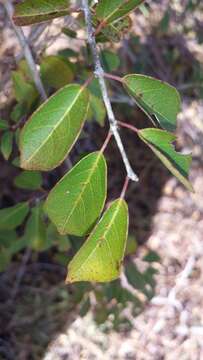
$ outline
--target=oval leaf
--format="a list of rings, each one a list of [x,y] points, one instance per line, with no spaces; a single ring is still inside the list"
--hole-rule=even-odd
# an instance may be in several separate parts
[[[27,214],[28,214],[29,208],[28,204],[25,201],[14,206],[0,210],[0,230],[10,230],[14,229],[21,224],[24,220]]]
[[[137,74],[133,74],[123,77],[123,84],[126,89],[135,99],[137,104],[150,118],[153,122],[153,114],[160,124],[161,127],[167,130],[172,131],[176,130],[176,121],[177,115],[180,110],[181,103],[179,94],[176,89],[169,84],[151,77]]]
[[[95,152],[90,154],[77,163],[56,185],[47,198],[45,205],[45,210],[51,220],[56,226],[58,230],[61,234],[72,234],[78,236],[83,236],[87,234],[99,216],[104,206],[107,188],[107,175],[106,162],[103,154],[99,152]]]
[[[106,0],[101,0],[96,8],[96,16],[98,19],[106,24],[108,24],[112,22],[125,16],[132,11],[144,1],[145,0],[110,0],[112,1]]]
[[[37,109],[25,125],[21,132],[20,139],[21,165],[22,168],[30,170],[40,170],[45,171],[53,169],[61,163],[67,155],[80,134],[88,110],[89,102],[88,92],[85,87],[82,87],[76,84],[71,84],[61,89],[51,97]]]
[[[139,137],[146,143],[157,156],[171,172],[175,176],[176,176],[183,185],[190,191],[194,191],[192,186],[188,179],[187,179],[192,158],[191,155],[186,155],[176,152],[172,144],[171,143],[175,141],[176,137],[172,134],[163,130],[156,129],[152,128],[140,130],[138,132]]]
[[[105,282],[111,281],[119,277],[122,262],[125,250],[128,230],[128,210],[126,202],[122,199],[117,199],[108,208],[99,222],[95,227],[89,237],[69,264],[68,269],[68,274],[66,282],[88,281]]]
[[[15,10],[13,18],[15,24],[19,26],[24,26],[36,23],[38,23],[53,19],[59,17],[67,15],[68,13],[69,0],[25,0],[15,6]]]

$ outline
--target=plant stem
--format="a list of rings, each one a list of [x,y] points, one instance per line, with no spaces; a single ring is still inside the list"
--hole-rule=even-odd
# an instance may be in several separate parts
[[[121,83],[123,82],[123,79],[121,77],[108,73],[103,72],[105,73],[103,74],[105,78],[107,78],[117,81]]]
[[[134,126],[130,124],[124,122],[118,121],[118,124],[123,127],[127,128],[131,130],[137,134],[138,134],[139,130]]]
[[[104,142],[100,151],[102,154],[104,152],[112,136],[112,132],[110,131],[109,131],[107,136]]]
[[[16,26],[15,25],[12,19],[13,13],[13,7],[10,1],[8,0],[4,2],[3,1],[4,6],[9,18],[13,28],[16,34],[23,51],[24,55],[29,67],[32,74],[33,80],[40,95],[42,99],[42,100],[46,100],[47,96],[45,91],[37,69],[37,67],[33,58],[30,48],[28,44],[25,36],[21,28]]]
[[[120,198],[124,199],[125,197],[126,192],[129,184],[129,180],[130,180],[128,176],[126,176],[122,191],[121,190]]]
[[[85,18],[85,21],[87,29],[88,42],[90,46],[93,58],[95,70],[94,72],[96,77],[98,78],[103,99],[106,109],[108,118],[110,125],[110,129],[113,134],[115,139],[124,163],[128,177],[134,181],[138,181],[138,178],[131,167],[126,153],[119,133],[116,119],[113,111],[108,93],[106,84],[104,78],[104,71],[101,65],[100,57],[97,49],[96,38],[95,40],[94,29],[92,23],[92,18],[90,9],[88,4],[88,0],[82,0],[82,6]]]

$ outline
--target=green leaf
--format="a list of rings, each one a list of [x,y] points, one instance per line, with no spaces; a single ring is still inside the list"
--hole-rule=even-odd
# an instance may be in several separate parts
[[[89,97],[88,92],[85,87],[75,84],[71,84],[61,89],[51,97],[36,110],[25,125],[21,132],[20,137],[21,168],[31,170],[40,170],[45,171],[53,169],[61,163],[65,158],[77,139],[80,133],[85,120],[89,104]]]
[[[69,283],[80,281],[85,281],[108,282],[119,277],[126,244],[128,228],[128,212],[127,205],[123,199],[117,199],[108,208],[99,222],[95,227],[86,241],[69,264],[66,282]]]
[[[69,65],[68,60],[64,61],[60,56],[48,56],[43,59],[40,67],[41,77],[44,84],[45,85],[55,89],[58,89],[64,86],[72,81],[74,77],[74,75],[70,66]]]
[[[47,244],[46,227],[42,217],[43,212],[42,211],[42,204],[39,204],[33,208],[30,216],[26,225],[25,231],[24,238],[29,246],[33,249],[37,251],[42,251],[46,249]]]
[[[8,124],[5,120],[1,119],[0,120],[0,130],[4,130],[8,129],[9,125]]]
[[[23,102],[19,102],[21,103],[18,103],[14,106],[12,111],[11,112],[10,116],[12,121],[16,122],[16,123],[21,120],[23,116],[27,115],[28,111],[27,108]]]
[[[100,0],[98,5],[96,8],[96,17],[101,21],[107,24],[108,24],[127,15],[143,2],[145,0],[110,0],[112,1],[106,0]]]
[[[27,106],[27,109],[30,109],[35,100],[38,98],[38,93],[34,85],[25,80],[24,76],[19,72],[15,71],[13,71],[12,74],[12,79],[15,96],[17,101],[20,102],[21,102]]]
[[[136,252],[138,245],[135,237],[131,235],[129,235],[127,241],[125,255],[130,255]]]
[[[28,203],[27,202],[23,202],[9,208],[1,209],[0,210],[0,230],[10,230],[14,229],[20,225],[21,225],[28,213],[29,209]]]
[[[153,268],[152,267],[148,267],[144,272],[140,272],[137,267],[136,265],[131,262],[128,262],[126,267],[125,268],[126,275],[129,283],[130,283],[130,285],[139,290],[144,294],[146,295],[149,300],[154,296],[156,283],[154,279],[154,276],[157,271]]]
[[[173,132],[176,128],[176,121],[177,115],[180,110],[181,103],[179,94],[175,88],[168,84],[162,81],[155,79],[151,77],[137,74],[133,74],[127,75],[123,78],[123,84],[126,89],[135,99],[138,105],[150,118],[153,122],[153,115],[156,117],[162,128]]]
[[[41,187],[42,183],[42,176],[40,172],[34,171],[24,171],[15,177],[15,178],[14,182],[15,186],[22,189],[35,190],[39,189]]]
[[[171,172],[175,176],[176,176],[183,185],[190,191],[194,191],[192,186],[188,179],[187,179],[192,158],[190,154],[188,155],[181,154],[175,151],[172,144],[177,138],[171,133],[162,130],[151,128],[146,128],[148,129],[139,130],[138,133],[139,136],[151,149],[163,163]]]
[[[91,118],[95,118],[93,119],[98,122],[101,126],[105,126],[104,125],[106,114],[106,110],[103,101],[98,97],[92,94],[90,94],[90,110]]]
[[[78,162],[56,185],[49,194],[45,204],[45,210],[51,220],[56,226],[58,231],[62,234],[72,234],[78,236],[86,235],[91,229],[103,209],[106,197],[107,187],[107,172],[105,159],[102,153],[98,152],[95,152],[88,155]]]
[[[74,31],[74,30],[67,28],[62,28],[62,33],[63,33],[67,36],[71,38],[77,38],[77,32]]]
[[[5,131],[1,138],[1,152],[5,160],[8,160],[11,154],[13,145],[13,133],[9,131]]]
[[[16,243],[17,237],[16,232],[15,230],[11,230],[5,229],[7,230],[1,230],[0,233],[0,246],[3,246],[7,248],[11,246],[15,241]]]
[[[108,50],[103,50],[101,53],[101,58],[102,62],[105,72],[111,72],[116,70],[120,65],[120,59],[118,55]]]
[[[25,0],[15,6],[15,10],[14,14],[13,19],[16,25],[20,26],[24,26],[49,20],[59,17],[67,15],[68,13],[69,0]]]
[[[96,40],[99,42],[111,41],[112,42],[119,42],[124,35],[129,32],[129,30],[132,24],[132,22],[129,16],[125,16],[127,17],[115,21],[112,23],[107,25],[101,29],[101,33],[100,33],[96,36]]]

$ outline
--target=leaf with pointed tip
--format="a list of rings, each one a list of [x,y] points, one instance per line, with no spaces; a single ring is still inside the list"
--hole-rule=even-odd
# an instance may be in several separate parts
[[[126,202],[120,198],[115,200],[105,212],[101,219],[95,227],[86,241],[69,264],[68,269],[68,273],[66,281],[67,283],[71,282],[84,281],[107,282],[111,281],[119,277],[122,262],[124,255],[126,245],[128,229],[128,210]]]
[[[108,24],[127,15],[143,2],[145,0],[110,0],[112,1],[106,0],[100,0],[96,8],[96,17],[101,21],[107,24]]]
[[[21,167],[28,170],[40,170],[45,171],[50,170],[58,166],[65,158],[77,139],[80,133],[85,120],[89,105],[89,94],[85,87],[76,84],[72,84],[66,86],[58,91],[39,107],[30,118],[22,130],[20,136]]]
[[[9,131],[7,131],[2,135],[0,148],[3,156],[5,160],[8,160],[11,154],[13,146],[13,133]]]
[[[151,149],[163,163],[171,172],[175,176],[179,179],[179,180],[188,190],[192,192],[194,191],[192,186],[188,179],[188,175],[190,166],[192,159],[191,155],[186,155],[176,152],[172,144],[170,144],[176,140],[176,138],[173,134],[163,130],[151,128],[146,128],[148,129],[139,130],[138,133],[139,136]]]
[[[95,152],[88,155],[78,162],[56,185],[50,193],[45,204],[45,210],[51,220],[56,226],[58,231],[62,234],[72,234],[78,236],[84,236],[89,232],[97,219],[100,215],[105,203],[107,188],[107,171],[105,158],[101,152]]]
[[[1,209],[0,212],[0,230],[10,230],[14,229],[20,225],[24,220],[28,213],[29,209],[28,203],[27,202],[23,202],[8,208]]]
[[[153,114],[160,124],[161,127],[167,130],[172,131],[176,130],[176,121],[177,115],[180,110],[180,105],[181,103],[179,94],[175,88],[167,83],[153,78],[148,76],[137,74],[132,74],[124,76],[123,81],[123,85],[130,95],[134,97],[136,101],[138,106],[148,115],[153,123]]]
[[[15,9],[13,17],[14,23],[19,26],[25,26],[50,20],[59,17],[67,15],[69,13],[68,8],[70,0],[25,0],[15,6]]]

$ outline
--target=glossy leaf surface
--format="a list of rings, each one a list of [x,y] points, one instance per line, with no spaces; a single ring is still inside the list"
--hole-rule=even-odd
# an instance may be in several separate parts
[[[20,139],[21,165],[22,168],[30,170],[40,170],[45,171],[53,169],[61,163],[68,154],[79,135],[86,117],[89,104],[89,97],[88,92],[85,88],[75,84],[71,85],[68,85],[57,92],[38,108],[25,125],[21,132]]]
[[[16,25],[23,26],[42,22],[53,19],[59,17],[67,15],[68,13],[69,0],[25,0],[15,6],[15,10],[14,14],[13,19]]]
[[[68,271],[67,282],[85,281],[108,282],[119,277],[126,244],[128,228],[128,212],[127,205],[123,199],[116,199],[105,212],[99,223],[95,227],[86,241],[72,260],[68,267]]]
[[[28,204],[27,202],[23,202],[8,208],[1,209],[0,212],[0,230],[10,230],[14,229],[18,226],[23,222],[25,218],[28,213],[29,209]]]
[[[58,230],[61,234],[72,234],[77,236],[81,236],[85,235],[89,232],[102,211],[106,197],[107,185],[107,175],[106,162],[102,153],[95,152],[88,155],[76,164],[56,185],[50,193],[45,204],[45,210],[51,220],[56,226]]]
[[[179,94],[176,89],[169,84],[151,77],[137,74],[133,74],[123,77],[123,84],[125,88],[135,99],[138,105],[151,119],[153,122],[153,116],[155,116],[159,123],[161,127],[167,130],[172,131],[176,130],[176,121],[177,115],[180,110],[180,98]]]
[[[175,176],[179,179],[179,180],[189,191],[193,191],[192,186],[188,179],[188,175],[190,166],[192,159],[191,155],[186,155],[176,152],[172,144],[177,138],[172,134],[163,130],[156,129],[152,128],[146,128],[148,129],[139,130],[138,134],[141,139],[147,144],[156,155],[171,172]]]

